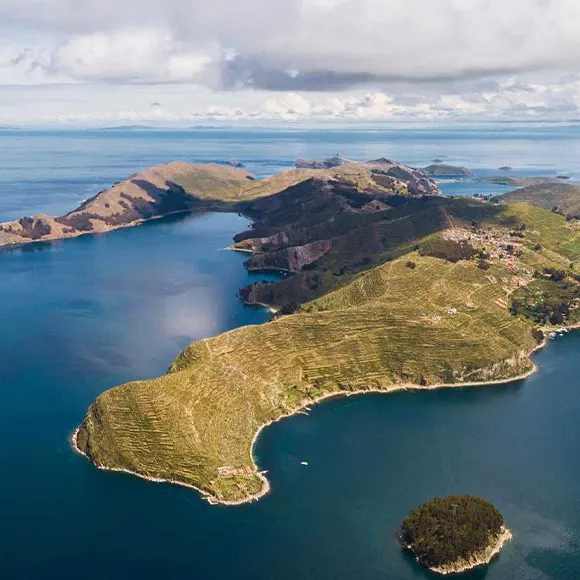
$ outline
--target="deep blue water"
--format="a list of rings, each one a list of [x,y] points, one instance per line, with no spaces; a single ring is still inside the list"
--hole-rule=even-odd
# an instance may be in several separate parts
[[[461,576],[470,580],[539,579],[575,580],[580,577],[580,333],[557,339],[535,357],[541,371],[529,379],[512,385],[332,400],[266,430],[257,445],[258,463],[269,472],[273,491],[258,503],[233,508],[209,506],[192,491],[167,485],[152,484],[126,475],[101,472],[71,450],[67,439],[96,395],[119,382],[161,374],[187,342],[238,326],[267,320],[265,310],[245,307],[235,297],[238,288],[265,275],[250,275],[241,267],[245,256],[223,250],[234,234],[248,226],[246,220],[230,213],[165,219],[135,228],[0,253],[0,515],[0,577],[34,579],[173,578],[210,579],[407,580],[433,577],[400,550],[393,534],[409,510],[432,496],[453,493],[474,493],[490,499],[504,515],[515,539],[489,568]],[[505,162],[526,172],[574,172],[580,141],[573,131],[556,134],[431,134],[208,132],[197,134],[168,132],[0,133],[0,214],[4,217],[39,211],[64,211],[109,183],[151,163],[179,158],[199,160],[242,159],[260,175],[291,164],[293,158],[341,153],[355,158],[390,157],[419,165],[446,154],[459,163],[490,172]]]

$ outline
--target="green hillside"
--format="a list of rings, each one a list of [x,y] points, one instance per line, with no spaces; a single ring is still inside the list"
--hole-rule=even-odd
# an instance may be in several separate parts
[[[385,198],[386,209],[355,213],[343,219],[339,210],[332,220],[317,220],[312,211],[321,191],[313,186],[296,208],[289,204],[287,214],[280,210],[283,199],[253,209],[258,217],[253,230],[241,236],[238,242],[265,256],[329,239],[328,249],[320,259],[295,264],[296,272],[280,283],[250,289],[265,302],[289,305],[297,313],[279,317],[265,325],[245,327],[188,346],[162,378],[130,383],[102,393],[89,409],[77,435],[78,448],[99,466],[129,471],[153,479],[168,480],[196,487],[213,501],[244,502],[266,491],[267,483],[252,459],[252,443],[263,426],[328,396],[358,392],[501,381],[525,375],[534,368],[528,357],[543,339],[537,323],[526,311],[509,312],[513,294],[546,276],[545,269],[560,270],[570,286],[578,285],[575,275],[580,249],[577,224],[555,214],[526,204],[498,205],[463,199],[426,198],[394,207]],[[343,207],[345,197],[332,190],[330,202]],[[251,232],[270,232],[270,237],[251,237]],[[571,310],[576,308],[575,296],[569,295]]]
[[[565,216],[578,219],[580,216],[580,185],[569,183],[556,182],[554,183],[542,183],[535,185],[531,185],[505,194],[502,198],[509,203],[518,202],[526,202],[541,208],[552,210]]]

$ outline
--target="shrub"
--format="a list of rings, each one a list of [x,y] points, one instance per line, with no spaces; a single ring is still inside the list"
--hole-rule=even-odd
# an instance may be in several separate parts
[[[430,256],[446,260],[450,262],[457,262],[461,260],[471,260],[478,252],[472,245],[465,241],[458,242],[441,238],[428,241],[419,252],[421,256]]]
[[[291,301],[287,302],[280,308],[279,313],[281,315],[289,315],[295,313],[299,307],[299,304],[296,302]]]
[[[19,220],[19,223],[22,229],[21,235],[32,240],[38,240],[45,236],[50,234],[52,230],[50,225],[46,223],[41,219],[36,219],[29,217],[24,217]]]
[[[416,268],[416,263],[412,261],[407,261],[405,265],[406,265],[407,268],[414,269]]]
[[[538,328],[534,328],[531,332],[533,337],[539,345],[543,342],[544,338],[544,334],[542,330]]]

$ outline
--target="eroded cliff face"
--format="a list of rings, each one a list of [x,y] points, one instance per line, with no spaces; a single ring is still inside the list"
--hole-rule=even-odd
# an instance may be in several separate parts
[[[422,220],[420,209],[410,219],[407,204],[421,205],[431,199],[437,199],[440,192],[435,183],[413,169],[386,159],[379,159],[361,164],[344,161],[340,166],[327,170],[312,171],[312,176],[273,195],[256,200],[247,206],[246,213],[255,219],[252,228],[236,236],[233,248],[253,253],[245,265],[250,270],[271,269],[284,270],[294,275],[276,284],[259,283],[240,290],[241,297],[248,303],[269,304],[276,308],[290,309],[295,305],[317,298],[321,291],[344,283],[345,279],[409,250],[409,233],[427,235],[440,228],[447,218],[432,211],[428,220]]]
[[[304,267],[316,261],[330,251],[333,243],[329,240],[323,240],[300,246],[288,247],[278,251],[272,252],[266,252],[254,254],[244,265],[249,270],[281,270],[291,272],[298,272]]]

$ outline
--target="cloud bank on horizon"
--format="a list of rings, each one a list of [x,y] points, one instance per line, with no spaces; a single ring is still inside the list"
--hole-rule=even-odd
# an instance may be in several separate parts
[[[580,5],[576,0],[212,0],[19,0],[0,0],[0,121],[5,122],[140,122],[145,121],[176,122],[207,119],[246,120],[385,120],[401,118],[441,119],[452,118],[576,118],[580,104]]]

